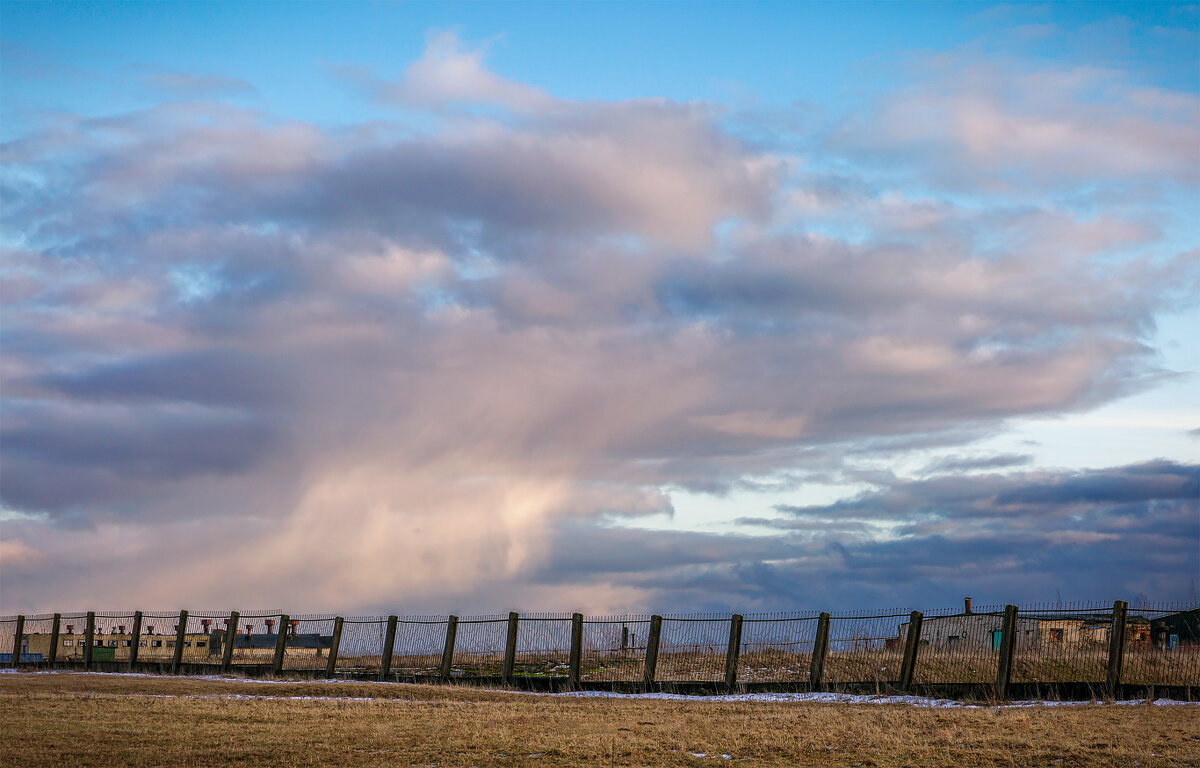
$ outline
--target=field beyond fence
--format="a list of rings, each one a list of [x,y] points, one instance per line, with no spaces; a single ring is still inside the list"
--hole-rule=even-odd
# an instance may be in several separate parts
[[[0,617],[0,664],[29,669],[76,669],[197,674],[216,673],[428,682],[489,682],[535,689],[661,690],[682,692],[791,691],[907,692],[974,698],[1132,698],[1155,695],[1192,700],[1200,697],[1200,606],[1118,602],[1061,606],[998,606],[930,611],[820,612],[732,615],[705,614],[586,616],[579,614],[515,614],[471,617],[290,615],[281,612],[151,611],[88,612]]]

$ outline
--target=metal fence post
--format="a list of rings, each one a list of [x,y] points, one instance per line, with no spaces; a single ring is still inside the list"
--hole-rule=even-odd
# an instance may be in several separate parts
[[[829,641],[831,615],[827,612],[821,612],[819,615],[811,660],[809,685],[810,691],[821,691],[823,684],[823,669]]]
[[[336,667],[344,621],[342,616],[336,617],[329,652],[329,657],[327,662],[326,679],[335,677]]]
[[[1018,607],[1010,604],[1006,606],[1003,620],[1000,652],[995,689],[995,696],[999,701],[1007,698],[1009,685],[1012,674],[1012,664],[1016,641]]]
[[[381,661],[380,681],[386,679],[391,667],[398,621],[398,616],[392,614],[388,619],[385,633],[384,644]]]
[[[232,659],[240,615],[239,611],[231,611],[225,634],[225,643],[222,651],[221,672],[226,673],[231,672]]]
[[[135,667],[138,658],[141,638],[142,622],[143,617],[141,611],[135,611],[130,644],[130,650],[128,663],[130,672],[135,671]]]
[[[92,666],[95,631],[95,611],[89,611],[86,616],[85,635],[84,664],[85,668],[90,670]]]
[[[22,642],[24,631],[25,618],[24,615],[17,615],[10,667],[17,668],[20,661]]]
[[[918,611],[911,611],[906,640],[899,684],[900,691],[909,691],[912,685],[919,645],[923,614]]]
[[[662,622],[662,615],[651,615],[647,642],[643,680],[643,684],[647,691],[652,691],[655,679],[658,653]]]
[[[507,635],[502,670],[502,683],[507,685],[512,683],[515,659],[518,631],[519,614],[511,611],[508,618]]]
[[[1120,684],[1126,636],[1127,610],[1127,602],[1118,600],[1114,602],[1112,621],[1110,632],[1110,643],[1107,676],[1107,691],[1109,696],[1115,699],[1117,695]]]
[[[61,613],[54,613],[53,618],[50,642],[50,646],[48,654],[48,668],[52,669],[57,661],[58,653],[58,648],[60,639]]]
[[[583,626],[583,614],[574,612],[572,619],[571,642],[570,648],[568,681],[570,688],[575,689],[579,687],[581,671]]]
[[[743,619],[742,615],[735,614],[731,617],[726,658],[725,679],[726,689],[731,692],[735,689],[737,682],[737,675],[740,653]]]
[[[285,655],[287,634],[290,626],[289,622],[290,618],[288,614],[281,614],[280,621],[280,631],[277,637],[276,645],[273,662],[273,674],[278,675],[282,674]]]
[[[451,614],[447,621],[447,630],[441,665],[441,680],[448,682],[451,678],[452,667],[456,636],[458,617]]]
[[[189,613],[185,610],[181,610],[179,615],[177,628],[174,654],[172,664],[172,674],[179,674],[182,661],[184,643],[186,635],[186,627]]]

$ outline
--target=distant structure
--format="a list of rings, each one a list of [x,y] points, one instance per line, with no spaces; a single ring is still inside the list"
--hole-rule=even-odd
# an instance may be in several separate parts
[[[1151,621],[1149,630],[1152,641],[1155,647],[1166,650],[1176,650],[1187,652],[1200,653],[1200,608],[1165,615]]]
[[[178,626],[173,624],[165,634],[154,625],[146,625],[139,640],[138,661],[171,661],[175,654]],[[186,633],[183,638],[184,656],[193,659],[197,656],[217,657],[221,655],[229,629],[211,629],[212,619],[202,619],[202,631]],[[133,638],[126,625],[116,625],[106,634],[96,634],[93,640],[92,661],[128,661]],[[273,619],[266,619],[266,632],[252,633],[253,624],[247,624],[234,635],[234,647],[240,657],[259,656],[269,659],[274,653],[277,643]],[[57,659],[61,661],[82,661],[85,655],[86,635],[76,631],[78,625],[66,624],[58,639]],[[296,633],[299,621],[291,621],[287,639],[288,649],[313,649],[318,656],[331,647],[332,638],[314,633]],[[23,661],[36,662],[49,658],[51,635],[47,633],[27,633],[22,636],[21,651]]]
[[[1017,649],[1062,646],[1090,646],[1100,649],[1108,647],[1112,616],[1106,613],[1055,611],[1048,612],[1021,612],[1017,617],[1015,645]],[[944,616],[925,616],[922,623],[920,645],[942,651],[989,648],[998,652],[1001,648],[1003,615],[999,613],[974,613],[971,598],[966,597],[963,613]],[[1192,645],[1200,645],[1200,609],[1155,619],[1154,623],[1162,628],[1163,637],[1182,634]],[[1148,618],[1131,614],[1125,619],[1130,644],[1145,646],[1151,643],[1152,623]],[[892,639],[892,645],[901,645],[908,632],[908,621],[898,627],[899,641]],[[1183,647],[1169,645],[1169,640],[1164,640],[1158,647]]]

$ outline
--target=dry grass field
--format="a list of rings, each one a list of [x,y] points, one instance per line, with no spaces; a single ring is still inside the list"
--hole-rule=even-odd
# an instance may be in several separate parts
[[[1200,711],[1193,707],[1160,707],[1145,705],[959,709],[932,709],[901,705],[733,702],[531,696],[458,687],[349,683],[281,683],[105,675],[20,673],[0,676],[0,766],[41,766],[307,766],[705,765],[886,766],[1200,766]]]
[[[1042,648],[1016,652],[1013,661],[1013,682],[1100,682],[1106,679],[1108,650],[1078,646],[1055,649]],[[985,648],[973,648],[956,654],[925,649],[918,655],[914,678],[919,683],[988,683],[995,680],[999,654]],[[1124,682],[1159,685],[1200,685],[1200,654],[1166,654],[1155,649],[1133,648],[1126,653],[1122,675]],[[850,652],[830,652],[825,659],[824,680],[829,683],[866,682],[895,682],[904,659],[901,649],[879,649]],[[807,681],[811,662],[809,653],[791,653],[765,649],[741,654],[737,679],[743,682]],[[659,653],[656,678],[661,681],[721,681],[725,673],[725,650]],[[589,654],[580,677],[586,681],[640,681],[643,675],[644,655]],[[514,668],[516,676],[566,677],[568,650],[553,654],[521,653]],[[454,672],[473,676],[500,675],[502,653],[476,655],[461,653],[455,656]],[[390,669],[400,674],[435,675],[440,671],[441,655],[395,655]],[[338,661],[338,671],[379,671],[380,656],[341,656]],[[311,653],[288,655],[284,669],[325,669],[329,656]],[[260,664],[271,659],[265,655],[252,661]]]

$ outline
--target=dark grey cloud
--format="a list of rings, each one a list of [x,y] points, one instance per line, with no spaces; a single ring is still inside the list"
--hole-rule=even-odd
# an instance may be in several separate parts
[[[1123,514],[1129,504],[1143,504],[1155,501],[1171,502],[1186,510],[1200,504],[1200,466],[1160,460],[1111,469],[1065,472],[1035,471],[1004,475],[998,474],[964,475],[947,474],[919,480],[897,479],[886,487],[829,505],[777,507],[778,511],[798,520],[834,518],[872,520],[901,519],[943,519],[947,521],[969,518],[975,521],[1015,522],[1025,518],[1036,519],[1057,527],[1064,519],[1120,509]],[[1093,530],[1097,520],[1091,520],[1079,530]],[[786,529],[791,523],[787,517],[776,523]]]
[[[283,397],[290,384],[285,368],[232,349],[212,349],[153,356],[97,366],[88,370],[40,377],[36,384],[80,401],[150,401],[188,403],[200,405],[268,409]]]
[[[178,489],[180,481],[250,471],[271,448],[282,430],[264,414],[143,404],[88,409],[77,404],[69,411],[17,401],[8,405],[0,451],[4,463],[3,504],[11,509],[36,511],[73,519],[90,514],[105,516],[115,511],[122,516],[145,520],[166,513],[157,503]]]
[[[951,606],[965,593],[989,601],[1050,600],[1056,593],[1102,597],[1173,592],[1185,596],[1200,572],[1200,466],[1160,461],[1084,472],[1043,472],[957,478],[953,491],[935,480],[899,481],[854,503],[781,510],[796,517],[775,521],[781,535],[770,536],[562,527],[555,538],[555,555],[535,577],[546,584],[564,581],[635,583],[672,604],[685,599],[691,608],[719,610],[812,609],[846,604]],[[880,521],[935,520],[938,525],[908,524],[891,534],[865,527]],[[771,525],[769,518],[743,520],[754,525]]]
[[[1033,456],[1029,454],[1000,454],[988,456],[951,456],[941,458],[929,464],[920,471],[924,475],[959,472],[974,470],[997,470],[1030,464],[1033,460]]]

